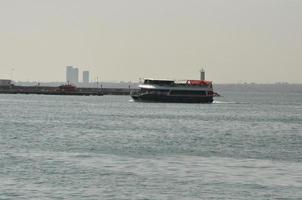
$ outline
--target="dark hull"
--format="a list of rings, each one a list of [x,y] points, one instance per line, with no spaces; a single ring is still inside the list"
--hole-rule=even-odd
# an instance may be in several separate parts
[[[145,94],[143,95],[131,95],[131,96],[135,101],[146,102],[155,102],[174,103],[212,103],[213,101],[213,96],[181,96],[159,95],[149,94]]]

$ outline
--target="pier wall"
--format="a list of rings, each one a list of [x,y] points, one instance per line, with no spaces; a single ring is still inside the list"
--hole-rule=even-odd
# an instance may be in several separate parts
[[[106,95],[129,95],[131,90],[132,89],[126,88],[76,88],[76,90],[72,91],[66,91],[62,90],[61,91],[59,87],[41,86],[16,86],[13,85],[9,86],[0,86],[0,94],[34,94],[55,95],[99,95],[97,96]]]

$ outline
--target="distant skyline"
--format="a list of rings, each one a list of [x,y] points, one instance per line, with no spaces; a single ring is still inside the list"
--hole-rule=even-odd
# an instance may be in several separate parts
[[[98,77],[103,81],[137,81],[143,77],[182,79],[199,79],[199,72],[203,67],[206,72],[206,79],[212,80],[217,83],[241,83],[245,82],[266,83],[286,82],[293,83],[302,83],[302,1],[297,0],[148,0],[25,0],[0,0],[0,79],[10,79],[12,76],[15,81],[64,82],[66,66],[74,66],[90,72],[92,82]]]

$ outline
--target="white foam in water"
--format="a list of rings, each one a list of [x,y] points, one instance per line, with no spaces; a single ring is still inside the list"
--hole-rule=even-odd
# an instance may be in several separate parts
[[[235,102],[229,101],[231,102],[223,101],[218,101],[214,100],[213,103],[214,104],[250,104],[247,102]]]

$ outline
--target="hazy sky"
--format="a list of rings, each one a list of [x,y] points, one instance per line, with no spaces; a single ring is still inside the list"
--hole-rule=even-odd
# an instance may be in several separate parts
[[[279,82],[302,83],[302,0],[0,0],[0,78],[10,78],[12,75],[15,80],[32,81],[65,81],[65,66],[70,65],[78,66],[81,70],[90,70],[92,78],[98,76],[105,81],[137,81],[141,77],[184,79],[199,78],[199,70],[205,66],[207,79],[220,83],[256,82],[265,83]]]

